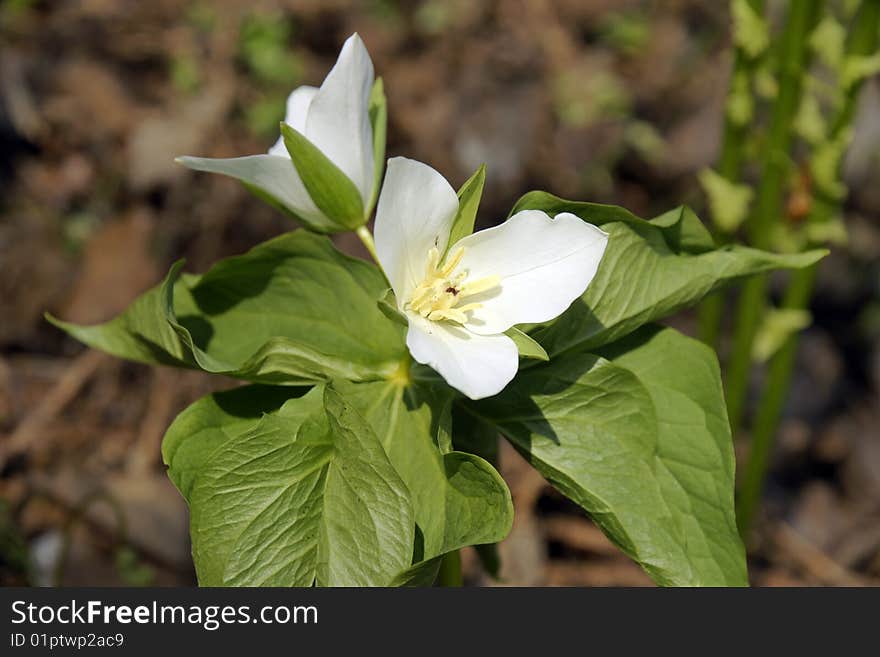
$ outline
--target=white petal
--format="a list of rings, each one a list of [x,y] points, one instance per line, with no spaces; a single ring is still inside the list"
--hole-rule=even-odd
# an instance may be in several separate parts
[[[420,363],[428,365],[441,374],[447,383],[472,399],[480,399],[497,394],[515,377],[518,366],[518,351],[513,341],[505,335],[478,335],[454,325],[430,321],[414,313],[408,313],[409,325],[407,336],[407,345],[414,359]]]
[[[300,179],[290,158],[271,155],[253,155],[244,157],[223,159],[203,158],[185,156],[176,159],[182,164],[195,170],[223,174],[237,179],[265,191],[286,207],[306,221],[319,226],[328,226],[332,225],[315,205]]]
[[[545,322],[559,316],[577,298],[582,295],[595,276],[609,238],[605,232],[570,213],[562,213],[551,219],[546,213],[535,210],[526,210],[516,214],[500,225],[471,235],[455,244],[466,249],[459,270],[468,269],[468,280],[476,280],[488,276],[501,276],[500,288],[466,299],[464,303],[479,302],[484,306],[471,312],[467,328],[481,334],[502,333],[515,324]]]
[[[374,185],[374,160],[372,142],[372,129],[369,119],[369,99],[374,79],[373,63],[359,35],[355,34],[347,39],[336,62],[312,100],[306,120],[305,136],[351,179],[360,192],[365,206],[370,202]]]
[[[300,86],[293,91],[287,98],[286,107],[285,123],[299,132],[305,135],[305,130],[306,120],[309,108],[318,88],[311,86]],[[284,143],[283,137],[279,137],[277,141],[268,151],[270,155],[274,155],[290,157]]]
[[[388,161],[384,183],[378,203],[375,224],[375,240],[378,257],[401,306],[406,302],[412,289],[424,280],[429,249],[436,246],[441,253],[445,250],[454,218],[458,210],[458,196],[442,175],[426,164],[402,157],[395,157]]]

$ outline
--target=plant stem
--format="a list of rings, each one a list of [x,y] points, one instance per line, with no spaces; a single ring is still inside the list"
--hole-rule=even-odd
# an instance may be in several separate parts
[[[366,225],[362,225],[356,231],[357,235],[366,248],[377,265],[381,267],[375,247],[375,243],[372,235]]]
[[[746,227],[751,245],[757,248],[766,249],[771,246],[774,225],[780,218],[789,159],[788,153],[791,142],[791,126],[800,103],[805,68],[809,59],[808,38],[821,12],[824,0],[791,0],[780,45],[780,66],[778,94],[773,109],[766,143],[762,152],[762,170],[754,211],[750,216]],[[743,285],[737,309],[732,352],[727,375],[728,413],[733,433],[739,429],[745,404],[752,361],[752,345],[758,325],[766,304],[768,281],[767,275],[755,275]]]
[[[738,527],[742,536],[747,534],[761,495],[783,404],[786,398],[797,349],[797,334],[790,336],[772,359],[769,366],[765,390],[754,423],[749,454],[738,497],[736,514]],[[816,265],[797,271],[786,291],[783,308],[805,308],[811,295],[816,269]]]
[[[731,182],[735,182],[739,179],[747,138],[747,130],[752,127],[748,122],[744,123],[735,121],[730,112],[725,112],[722,145],[717,172]],[[700,339],[714,349],[717,346],[725,300],[723,292],[716,292],[706,298],[700,306],[698,314],[698,334]],[[737,79],[745,74],[751,79],[759,61],[751,59],[742,49],[736,48],[731,75],[729,96],[733,92]],[[730,234],[716,230],[714,235],[718,245],[727,244],[732,238]],[[764,8],[764,0],[747,0],[753,11],[762,15]]]
[[[789,337],[770,362],[765,392],[758,409],[754,427],[751,448],[737,504],[737,520],[741,535],[747,534],[760,499],[777,429],[788,390],[797,351],[798,334]],[[870,55],[876,50],[880,36],[880,0],[864,0],[858,9],[847,47],[847,55]],[[816,275],[816,266],[794,272],[783,301],[783,308],[806,309],[811,297]],[[860,88],[858,84],[848,90],[832,122],[829,139],[835,140],[851,125]],[[839,209],[839,199],[815,199],[808,221],[818,223],[831,220]]]
[[[462,587],[461,559],[459,550],[455,550],[445,555],[442,560],[437,579],[437,585],[445,587]]]

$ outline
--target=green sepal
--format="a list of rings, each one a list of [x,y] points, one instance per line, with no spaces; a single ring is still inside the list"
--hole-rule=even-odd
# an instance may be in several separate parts
[[[306,189],[317,207],[330,219],[347,229],[354,230],[366,223],[367,219],[361,196],[355,184],[340,169],[303,135],[282,121],[280,127],[286,148]]]

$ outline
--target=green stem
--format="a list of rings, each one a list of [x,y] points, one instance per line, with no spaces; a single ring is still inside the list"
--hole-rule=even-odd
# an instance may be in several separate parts
[[[747,534],[762,493],[766,473],[772,453],[776,430],[789,386],[797,349],[798,336],[796,334],[789,337],[770,362],[765,389],[754,423],[749,455],[737,500],[737,521],[741,536]],[[783,307],[801,309],[806,307],[810,298],[816,273],[816,265],[794,273],[783,302]]]
[[[718,174],[735,183],[740,177],[747,141],[747,133],[751,126],[748,122],[742,123],[735,121],[726,111],[723,131],[722,146],[718,164]],[[698,314],[698,334],[700,339],[711,347],[716,348],[718,341],[725,302],[724,292],[716,292],[706,298],[700,306]],[[749,79],[748,89],[752,88],[751,79],[761,59],[751,59],[742,49],[736,48],[728,96],[733,93],[736,80],[745,74]],[[722,245],[730,242],[733,237],[729,234],[716,230],[715,235],[716,243]],[[762,14],[764,10],[764,0],[749,0],[748,3],[757,14]]]
[[[804,74],[809,58],[808,38],[821,12],[824,0],[793,0],[790,5],[780,45],[780,66],[778,94],[773,109],[766,143],[762,153],[762,170],[754,211],[750,216],[746,226],[752,247],[768,249],[771,245],[774,226],[780,219],[789,159],[788,154],[792,138],[792,124],[800,103]],[[745,404],[752,361],[752,344],[766,304],[767,290],[767,276],[757,275],[748,280],[743,287],[738,304],[731,357],[728,368],[726,390],[728,402],[728,412],[733,432],[737,431],[740,425]]]
[[[461,560],[459,550],[455,550],[443,556],[437,579],[437,585],[445,587],[462,587]]]
[[[737,520],[741,534],[745,536],[749,529],[762,493],[776,434],[792,375],[798,343],[798,334],[788,337],[782,348],[773,356],[769,366],[765,391],[758,409],[753,430],[752,444],[737,502]],[[864,0],[858,9],[847,47],[847,55],[870,55],[876,50],[880,33],[880,0]],[[783,301],[783,308],[806,309],[811,297],[816,275],[816,266],[794,272]],[[833,120],[829,139],[837,139],[852,123],[860,85],[854,85],[846,94]],[[818,223],[830,220],[839,209],[840,200],[816,198],[808,221]]]
[[[367,227],[364,225],[355,230],[357,235],[366,248],[377,265],[381,268],[375,246],[375,242],[371,233]]]

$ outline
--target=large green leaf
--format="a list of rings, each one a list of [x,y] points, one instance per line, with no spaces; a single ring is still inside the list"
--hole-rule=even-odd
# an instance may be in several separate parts
[[[375,431],[391,461],[411,492],[418,529],[415,561],[427,560],[467,545],[496,542],[504,538],[512,526],[513,510],[510,493],[504,481],[490,463],[473,454],[449,450],[451,395],[447,389],[440,391],[416,384],[404,387],[391,382],[337,384],[340,394],[364,415]]]
[[[386,456],[374,432],[361,416],[332,389],[318,386],[303,397],[289,400],[277,413],[264,416],[256,426],[236,436],[219,441],[199,464],[188,487],[194,560],[200,583],[207,586],[385,586],[410,565],[415,525],[409,493]]]
[[[438,564],[427,564],[434,558],[466,545],[499,541],[507,535],[512,521],[513,511],[509,491],[500,476],[491,465],[477,455],[451,450],[449,430],[451,395],[415,385],[406,390],[390,383],[349,384],[337,382],[333,385],[369,419],[394,465],[410,491],[417,528],[413,555],[417,563],[415,567],[398,573],[399,585],[424,584]],[[264,415],[290,414],[308,402],[297,400],[303,389],[289,387],[252,385],[210,395],[198,400],[176,418],[163,439],[163,455],[171,479],[186,498],[190,498],[194,483],[206,469],[214,454],[228,444],[232,450],[251,432],[256,431]],[[462,431],[471,435],[472,418],[464,416],[456,420]],[[279,411],[283,404],[290,399],[294,400]]]
[[[668,328],[646,327],[594,354],[577,352],[525,371],[496,398],[466,404],[473,413],[497,425],[516,447],[555,487],[586,509],[603,531],[626,553],[639,562],[657,583],[669,585],[746,585],[745,553],[737,532],[733,506],[734,460],[717,359],[709,348]]]
[[[381,273],[371,264],[339,254],[327,238],[299,230],[270,240],[239,256],[220,261],[204,275],[178,277],[180,264],[174,266],[163,284],[142,295],[123,315],[98,326],[82,326],[51,320],[85,344],[125,358],[144,362],[188,366],[249,380],[292,385],[339,378],[354,380],[379,380],[391,374],[406,353],[402,327],[388,320],[376,305],[387,286]]]
[[[299,176],[315,205],[329,218],[341,226],[353,230],[366,223],[367,219],[362,197],[355,184],[319,149],[298,131],[286,124],[282,123],[280,129],[286,147]]]
[[[227,441],[255,428],[264,415],[278,410],[287,400],[301,396],[307,389],[284,386],[249,385],[207,395],[196,401],[178,415],[167,430],[162,442],[162,454],[164,463],[168,466],[168,475],[184,497],[189,499],[193,482],[212,453]]]
[[[678,208],[650,221],[641,220],[622,208],[605,205],[567,201],[542,192],[531,192],[520,199],[512,212],[528,209],[540,209],[552,215],[562,212],[570,212],[593,224],[600,225],[609,235],[608,245],[597,274],[584,295],[556,320],[548,325],[532,328],[530,333],[552,357],[569,350],[593,348],[620,338],[642,325],[694,304],[711,291],[735,279],[779,268],[801,268],[813,264],[828,252],[820,250],[799,254],[775,254],[736,245],[715,249],[710,236],[698,218],[688,208]]]

